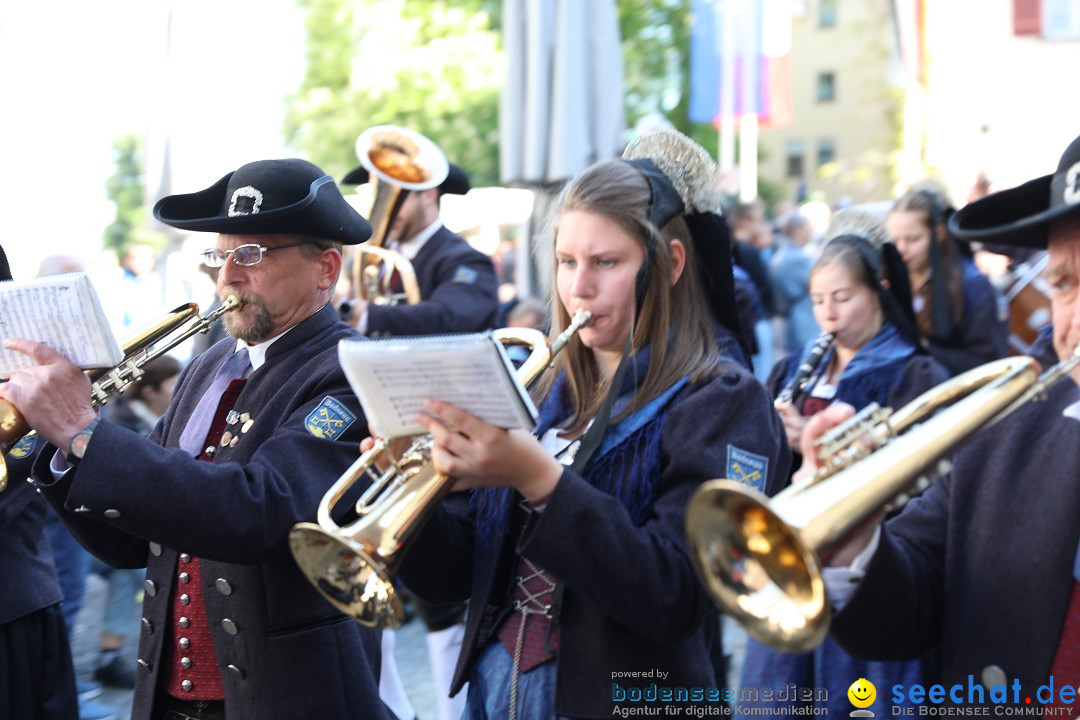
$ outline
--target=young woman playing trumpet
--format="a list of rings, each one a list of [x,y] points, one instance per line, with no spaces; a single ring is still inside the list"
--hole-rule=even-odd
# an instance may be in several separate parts
[[[540,421],[534,433],[501,430],[433,398],[422,422],[433,438],[436,467],[458,478],[457,492],[447,498],[404,559],[401,577],[412,590],[434,603],[469,599],[466,635],[453,688],[469,683],[465,718],[608,717],[629,698],[655,691],[656,705],[678,703],[668,689],[700,688],[692,700],[717,702],[725,679],[716,677],[710,654],[717,637],[717,613],[697,581],[684,538],[685,507],[696,486],[713,477],[730,476],[772,491],[787,475],[790,457],[781,424],[762,386],[730,354],[741,352],[732,287],[730,248],[719,207],[715,165],[704,150],[679,133],[661,130],[631,145],[624,159],[601,162],[580,173],[562,193],[553,222],[554,285],[551,332],[559,333],[580,308],[591,312],[595,321],[577,334],[539,383]]]

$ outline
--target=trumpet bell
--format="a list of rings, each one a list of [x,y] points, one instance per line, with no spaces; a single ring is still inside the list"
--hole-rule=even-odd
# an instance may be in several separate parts
[[[748,631],[755,638],[765,638],[791,652],[806,652],[817,646],[827,633],[828,602],[817,557],[796,531],[768,507],[768,497],[740,483],[723,479],[707,481],[695,493],[688,507],[686,522],[687,535],[692,539],[692,560],[709,596]]]
[[[412,264],[398,252],[384,248],[390,228],[404,201],[403,191],[420,191],[438,187],[449,174],[449,161],[435,143],[421,134],[403,127],[381,124],[366,130],[356,139],[355,149],[361,164],[367,169],[374,190],[370,210],[362,210],[372,227],[372,236],[354,251],[352,258],[352,289],[355,296],[380,305],[395,305],[402,301],[412,305],[421,301],[421,293]],[[401,280],[403,294],[391,292],[391,279],[396,271]]]
[[[406,190],[424,190],[438,186],[445,180],[449,172],[449,164],[445,155],[432,140],[421,134],[403,127],[390,125],[380,125],[368,129],[359,135],[355,144],[356,153],[362,165],[379,181]]]
[[[296,524],[290,533],[290,548],[301,570],[327,600],[341,612],[370,627],[393,629],[401,627],[405,614],[401,599],[386,568],[385,560],[381,559],[373,547],[366,546],[362,539],[328,532],[318,524],[306,522]]]

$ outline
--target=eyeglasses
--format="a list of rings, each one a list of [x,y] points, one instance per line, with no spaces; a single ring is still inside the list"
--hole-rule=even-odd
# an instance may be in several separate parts
[[[262,261],[266,253],[273,250],[308,244],[308,241],[298,241],[272,246],[262,246],[258,244],[249,244],[241,245],[231,250],[225,250],[217,248],[212,248],[202,251],[202,260],[205,266],[213,268],[222,267],[228,260],[231,254],[234,263],[240,266],[248,267],[256,265]]]

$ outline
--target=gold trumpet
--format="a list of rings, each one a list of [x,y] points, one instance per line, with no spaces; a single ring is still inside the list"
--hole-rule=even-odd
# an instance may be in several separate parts
[[[908,493],[919,491],[950,468],[945,456],[971,434],[995,423],[1051,386],[1080,364],[1080,346],[1075,355],[1038,375],[1039,365],[1027,356],[1011,357],[982,365],[927,391],[896,412],[871,405],[818,440],[823,464],[809,482],[791,486],[771,499],[741,483],[720,479],[704,483],[689,501],[686,524],[688,543],[699,578],[716,604],[742,624],[752,637],[786,652],[806,652],[817,646],[827,633],[831,612],[822,577],[822,565],[846,539]]]
[[[198,319],[199,307],[194,303],[187,303],[172,310],[161,320],[145,328],[122,343],[124,360],[116,367],[86,371],[91,383],[91,403],[95,408],[104,405],[110,397],[119,393],[132,382],[139,380],[144,374],[142,367],[152,360],[167,353],[181,343],[198,333],[207,332],[215,321],[226,313],[238,308],[241,303],[236,297],[230,296],[224,300],[222,306]],[[20,440],[32,431],[17,407],[4,400],[0,400],[0,493],[6,488],[8,481],[8,471],[4,456]],[[151,352],[150,348],[171,335],[195,318],[182,332]]]
[[[420,291],[412,264],[398,252],[383,247],[389,228],[404,198],[402,191],[418,191],[437,187],[447,178],[449,164],[444,154],[430,139],[414,131],[399,126],[383,125],[370,128],[357,137],[356,151],[362,165],[367,169],[374,188],[374,199],[368,216],[373,232],[369,240],[357,247],[353,260],[352,282],[355,295],[375,304],[395,305],[403,301],[413,304],[420,302]],[[403,293],[396,293],[390,285],[395,269],[402,282]]]
[[[393,581],[406,551],[441,500],[448,494],[455,480],[438,471],[431,459],[432,438],[426,435],[415,440],[399,459],[392,456],[388,440],[380,439],[351,466],[323,496],[318,511],[318,523],[296,523],[290,534],[291,551],[305,576],[336,608],[367,626],[395,630],[404,622],[404,608]],[[592,322],[589,311],[578,311],[568,328],[549,345],[546,336],[538,330],[515,328],[497,329],[494,334],[505,345],[526,345],[532,349],[525,363],[516,370],[522,384],[529,385],[580,328]],[[367,475],[373,482],[356,503],[357,520],[341,527],[330,517],[335,506],[356,482]],[[381,459],[389,468],[381,474],[374,469]]]

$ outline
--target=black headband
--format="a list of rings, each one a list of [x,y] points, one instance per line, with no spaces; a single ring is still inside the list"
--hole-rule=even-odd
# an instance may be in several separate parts
[[[884,316],[901,331],[922,347],[913,308],[911,288],[905,263],[893,244],[886,242],[879,251],[863,236],[851,234],[842,234],[828,241],[827,245],[839,244],[851,247],[855,249],[873,280],[873,286],[879,296]],[[888,287],[883,286],[882,281],[887,281]]]
[[[682,214],[688,227],[697,258],[698,269],[709,309],[714,318],[734,334],[746,357],[750,358],[749,346],[738,318],[735,296],[731,251],[730,229],[723,218],[714,212],[688,213],[681,197],[667,176],[648,157],[625,161],[640,171],[648,183],[651,193],[648,220],[659,232],[676,217]],[[647,238],[645,259],[636,279],[636,311],[640,312],[653,272],[656,251],[651,239]]]
[[[626,161],[644,175],[649,186],[651,194],[648,216],[648,220],[659,233],[672,219],[683,212],[684,206],[681,198],[668,178],[656,166],[649,158],[642,158]],[[645,241],[645,257],[636,279],[635,295],[636,311],[640,313],[648,287],[650,283],[655,265],[656,250],[651,234],[647,234]]]

